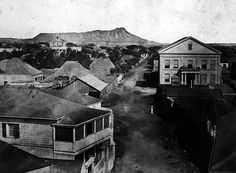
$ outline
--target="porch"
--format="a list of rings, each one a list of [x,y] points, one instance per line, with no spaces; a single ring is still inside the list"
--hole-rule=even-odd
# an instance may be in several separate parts
[[[181,85],[184,85],[191,86],[191,87],[195,85],[200,85],[200,69],[191,69],[187,68],[185,69],[180,69],[181,79]]]

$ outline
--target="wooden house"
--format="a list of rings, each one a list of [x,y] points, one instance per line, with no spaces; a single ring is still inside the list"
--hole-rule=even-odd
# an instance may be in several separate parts
[[[53,74],[47,77],[44,81],[44,82],[48,82],[53,81],[58,82],[55,80],[59,78],[57,77],[68,77],[68,82],[62,85],[61,88],[68,91],[73,90],[83,94],[87,94],[93,96],[93,97],[102,98],[106,97],[109,93],[108,92],[107,86],[108,84],[99,79],[93,75],[86,69],[80,64],[76,61],[67,61]]]
[[[92,109],[46,93],[38,90],[28,89],[6,88],[1,88],[0,97],[0,108],[1,112],[0,119],[0,140],[1,140],[29,153],[42,158],[64,160],[75,160],[78,165],[82,173],[86,173],[90,171],[105,173],[111,171],[115,157],[115,144],[113,140],[114,119],[112,110],[103,108],[103,110]]]

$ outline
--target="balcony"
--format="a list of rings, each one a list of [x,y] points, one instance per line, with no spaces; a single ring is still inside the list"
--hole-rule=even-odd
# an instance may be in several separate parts
[[[102,142],[113,138],[113,117],[111,116],[104,116],[92,121],[76,126],[54,125],[53,129],[54,133],[54,155],[55,159],[57,159],[74,160],[76,155],[77,155],[83,152],[97,144]]]

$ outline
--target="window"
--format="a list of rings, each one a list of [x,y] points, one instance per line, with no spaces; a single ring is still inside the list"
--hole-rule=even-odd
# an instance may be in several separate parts
[[[204,85],[205,85],[207,81],[206,80],[206,74],[201,74],[201,84]]]
[[[88,123],[85,125],[86,129],[86,136],[87,136],[94,133],[94,122],[89,122],[91,123]]]
[[[206,60],[202,60],[202,69],[207,69],[207,61]]]
[[[193,60],[188,60],[188,64],[187,67],[189,68],[193,68]]]
[[[2,135],[3,137],[14,138],[19,138],[19,124],[6,123],[2,123]]]
[[[178,70],[179,66],[179,61],[178,60],[174,60],[173,63],[173,68],[177,68]]]
[[[110,116],[105,116],[104,119],[104,129],[109,127],[109,122]]]
[[[98,132],[102,130],[103,126],[103,119],[102,118],[97,120],[96,121],[96,132]]]
[[[170,60],[165,60],[165,68],[170,68]]]
[[[211,84],[215,84],[215,74],[210,74],[210,82]]]
[[[55,140],[57,141],[72,142],[73,142],[73,130],[72,128],[60,127],[55,127]]]
[[[211,70],[215,70],[215,60],[211,60],[210,63],[210,68]]]
[[[165,82],[170,82],[170,74],[165,74]]]
[[[76,127],[75,132],[76,133],[75,136],[76,140],[80,140],[80,139],[84,138],[84,129],[83,125],[81,126]]]
[[[188,50],[192,50],[192,44],[188,44]]]

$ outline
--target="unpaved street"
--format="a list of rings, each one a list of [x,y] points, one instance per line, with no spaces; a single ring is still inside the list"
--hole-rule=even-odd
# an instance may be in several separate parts
[[[139,87],[134,87],[137,80],[142,78],[142,76],[145,71],[145,64],[144,64],[131,71],[130,76],[125,78],[122,85],[114,89],[114,90],[110,97],[110,100],[106,102],[104,106],[112,107],[115,117],[115,132],[116,152],[116,159],[115,166],[113,170],[114,173],[159,173],[194,172],[195,168],[193,164],[186,164],[186,162],[181,159],[174,149],[170,148],[166,143],[168,142],[166,128],[170,128],[163,121],[156,116],[150,114],[150,106],[152,102],[151,94],[155,93],[155,90],[151,89],[147,89],[143,90]]]

